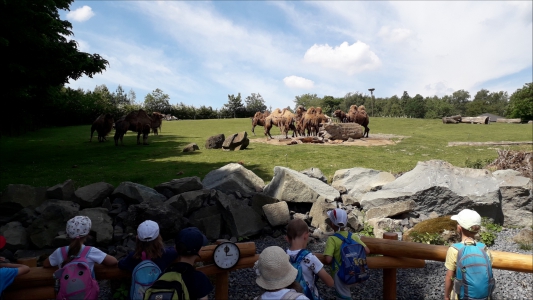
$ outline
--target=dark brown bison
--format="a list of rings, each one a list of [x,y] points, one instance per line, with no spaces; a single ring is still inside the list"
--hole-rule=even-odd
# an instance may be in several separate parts
[[[263,112],[265,113],[258,112],[257,111],[252,119],[252,132],[255,136],[254,128],[258,125],[261,126],[265,126],[265,119],[271,114],[267,111]]]
[[[145,111],[141,109],[141,110],[132,112],[125,116],[115,123],[115,128],[116,130],[114,138],[116,146],[118,143],[119,139],[123,145],[123,136],[128,130],[132,131],[137,132],[137,144],[140,144],[140,135],[143,134],[143,144],[148,145],[147,141],[148,135],[151,129],[152,119],[147,115]]]
[[[110,114],[102,114],[94,121],[91,127],[91,133],[90,142],[92,142],[94,131],[97,131],[98,137],[98,141],[101,142],[105,141],[107,136],[112,129],[113,128],[114,120],[113,116]]]

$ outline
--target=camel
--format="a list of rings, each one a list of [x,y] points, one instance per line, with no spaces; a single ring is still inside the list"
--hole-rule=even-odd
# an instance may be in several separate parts
[[[300,136],[304,136],[305,134],[305,129],[303,126],[304,114],[305,114],[307,110],[301,105],[299,105],[296,110],[295,117],[295,125],[296,133],[300,135]]]
[[[347,114],[347,122],[353,123],[354,121],[355,123],[357,112],[358,114],[358,110],[356,105],[351,105],[349,110]]]
[[[359,124],[365,128],[365,130],[363,136],[364,137],[368,137],[369,133],[370,130],[368,126],[369,122],[369,117],[364,106],[362,105],[358,107],[357,112],[355,123]]]
[[[166,116],[158,112],[153,112],[150,116],[151,120],[152,118],[151,126],[152,132],[154,135],[158,135],[158,130],[161,130],[162,120],[162,119]]]
[[[347,121],[347,114],[341,110],[335,110],[334,112],[334,116],[338,118],[341,123],[346,123]]]
[[[271,114],[267,111],[263,112],[265,113],[258,112],[257,111],[252,119],[252,132],[255,136],[254,128],[258,125],[261,126],[265,126],[265,119]]]
[[[91,133],[90,142],[92,142],[93,134],[96,129],[98,136],[98,141],[101,142],[106,141],[106,137],[112,129],[113,128],[114,120],[113,116],[110,114],[101,114],[93,123],[91,127]]]
[[[276,108],[269,116],[265,118],[265,126],[264,124],[265,132],[265,136],[272,138],[271,133],[270,135],[270,130],[274,125],[280,128],[282,134],[285,133],[287,139],[288,137],[288,131],[293,129],[293,136],[295,135],[294,118],[294,114],[285,108],[284,108],[282,112],[279,108]]]
[[[302,126],[305,134],[305,130],[307,130],[307,135],[309,135],[310,136],[314,134],[318,134],[318,122],[316,114],[316,108],[312,107],[310,107],[303,116]]]
[[[135,111],[131,112],[127,115],[115,123],[116,132],[114,138],[116,147],[120,139],[122,145],[123,143],[123,137],[125,133],[129,130],[137,132],[137,144],[140,144],[140,138],[141,132],[143,135],[143,145],[148,145],[147,141],[148,135],[151,129],[152,119],[148,116],[144,110],[140,109],[139,111]]]

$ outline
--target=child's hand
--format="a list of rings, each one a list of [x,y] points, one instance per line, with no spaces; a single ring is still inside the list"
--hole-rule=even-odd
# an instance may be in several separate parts
[[[1,257],[0,255],[0,263],[4,263],[6,261],[5,257]]]

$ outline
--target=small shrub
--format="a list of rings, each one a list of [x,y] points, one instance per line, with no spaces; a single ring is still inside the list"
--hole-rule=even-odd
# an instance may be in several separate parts
[[[482,169],[486,166],[490,164],[494,160],[490,159],[482,159],[470,160],[468,157],[465,161],[465,167],[475,169]]]
[[[129,289],[126,283],[123,281],[120,286],[120,287],[116,289],[113,295],[113,299],[120,300],[124,300],[128,298]]]
[[[533,243],[523,242],[519,242],[518,244],[520,249],[528,251],[533,250]]]
[[[415,231],[411,231],[409,234],[411,241],[421,243],[436,245],[444,245],[444,242],[441,237],[439,233],[427,233],[429,232],[422,233]]]
[[[366,223],[364,223],[363,228],[359,233],[360,236],[374,237],[374,233],[373,232],[374,228]]]
[[[493,223],[491,219],[483,216],[481,224],[487,231],[497,232],[501,232],[503,228],[501,225]]]
[[[479,233],[480,239],[481,242],[488,246],[492,246],[497,237],[497,235],[492,231],[484,231]]]

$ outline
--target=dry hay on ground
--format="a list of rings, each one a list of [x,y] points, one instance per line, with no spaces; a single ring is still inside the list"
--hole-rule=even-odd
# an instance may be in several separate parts
[[[283,136],[273,136],[273,139],[262,138],[254,139],[250,139],[250,143],[264,143],[272,145],[285,145],[308,144],[313,144],[331,146],[339,145],[350,146],[373,146],[394,145],[400,142],[403,139],[408,137],[404,136],[401,136],[389,134],[374,134],[368,138],[354,139],[353,141],[331,140],[326,142],[322,142],[319,138],[315,137],[303,137],[289,138],[287,139]]]
[[[515,170],[519,172],[526,177],[533,178],[533,152],[518,151],[504,150],[498,150],[498,158],[490,164],[486,166],[486,168],[494,171],[497,170],[511,169]]]

